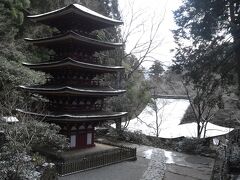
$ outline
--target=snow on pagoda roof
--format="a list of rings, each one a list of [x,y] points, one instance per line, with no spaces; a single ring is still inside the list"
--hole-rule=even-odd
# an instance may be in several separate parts
[[[90,38],[80,35],[77,33],[73,31],[69,31],[65,33],[60,35],[49,37],[41,38],[37,39],[25,38],[25,40],[33,43],[33,45],[40,46],[41,46],[52,49],[60,47],[60,46],[65,47],[78,46],[80,49],[80,47],[84,48],[88,48],[88,50],[100,50],[98,51],[105,50],[109,50],[117,48],[122,46],[122,43],[116,43],[106,42]]]
[[[29,18],[36,22],[40,22],[45,24],[52,25],[56,24],[59,26],[61,21],[62,24],[69,24],[73,25],[74,24],[68,21],[70,18],[73,22],[75,20],[78,21],[79,19],[79,24],[80,22],[85,20],[85,25],[89,27],[92,30],[100,29],[117,25],[120,25],[124,23],[121,21],[110,18],[98,13],[83,6],[78,4],[71,4],[71,5],[52,11],[46,13],[35,15],[31,15],[27,17]]]
[[[127,112],[94,112],[94,115],[92,112],[80,114],[76,115],[77,114],[69,114],[53,113],[45,114],[37,113],[26,111],[19,109],[17,109],[17,111],[23,113],[35,116],[38,116],[46,120],[55,120],[60,122],[61,120],[76,121],[91,121],[112,120],[117,119],[120,117],[127,115]]]
[[[121,66],[105,66],[101,65],[93,64],[77,61],[69,57],[59,61],[51,61],[35,64],[27,63],[23,63],[23,65],[28,67],[32,69],[35,69],[43,71],[46,70],[55,68],[54,69],[60,68],[61,69],[67,66],[69,66],[73,68],[80,68],[89,69],[94,71],[107,72],[114,72],[125,69]]]
[[[63,94],[67,95],[67,94],[77,95],[81,95],[98,96],[116,96],[118,95],[126,92],[126,90],[115,90],[111,88],[84,88],[80,87],[78,88],[67,86],[18,86],[21,88],[30,91],[34,93],[43,94]]]

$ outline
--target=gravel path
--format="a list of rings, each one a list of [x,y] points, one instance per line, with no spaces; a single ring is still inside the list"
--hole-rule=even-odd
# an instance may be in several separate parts
[[[165,170],[166,168],[166,164],[165,166],[166,159],[164,155],[164,151],[156,148],[152,150],[151,159],[147,169],[144,173],[142,178],[140,179],[143,180],[159,180],[163,179]]]

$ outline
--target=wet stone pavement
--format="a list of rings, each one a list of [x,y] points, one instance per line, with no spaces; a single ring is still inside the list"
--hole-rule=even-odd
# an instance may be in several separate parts
[[[164,151],[164,153],[167,159],[166,160],[166,167],[165,174],[163,180],[210,180],[211,178],[214,165],[214,159],[205,157],[180,153],[168,151]]]
[[[170,151],[166,151],[161,149],[152,147],[133,144],[124,144],[125,146],[136,147],[137,149],[137,161],[127,161],[120,163],[96,169],[61,177],[59,177],[59,180],[210,180],[212,174],[214,163],[214,159],[198,156],[189,155]]]

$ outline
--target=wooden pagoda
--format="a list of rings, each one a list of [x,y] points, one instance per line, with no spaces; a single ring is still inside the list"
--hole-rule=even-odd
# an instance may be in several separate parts
[[[21,86],[21,88],[31,93],[40,95],[46,99],[48,110],[46,114],[42,114],[25,110],[18,110],[24,113],[38,117],[49,123],[57,123],[61,128],[61,133],[70,138],[70,148],[77,149],[94,146],[94,132],[95,126],[102,122],[109,120],[116,120],[126,115],[126,112],[106,112],[104,106],[104,99],[112,96],[116,96],[125,92],[125,90],[117,90],[104,84],[104,75],[108,73],[116,73],[124,68],[120,66],[111,66],[102,64],[98,58],[93,54],[106,50],[113,50],[121,46],[121,43],[117,43],[105,42],[91,37],[90,33],[95,30],[111,27],[122,24],[123,22],[106,17],[78,4],[72,4],[63,8],[42,14],[27,16],[30,20],[57,28],[60,34],[38,39],[24,39],[36,46],[46,48],[54,51],[55,53],[51,60],[35,64],[28,63],[24,63],[24,65],[34,70],[44,72],[51,75],[45,85]]]

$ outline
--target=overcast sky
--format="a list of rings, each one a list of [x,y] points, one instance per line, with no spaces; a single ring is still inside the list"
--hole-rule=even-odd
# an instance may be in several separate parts
[[[177,9],[181,5],[181,0],[119,0],[119,8],[123,15],[123,20],[127,26],[130,16],[131,18],[131,12],[129,4],[133,4],[133,9],[135,14],[140,17],[136,21],[136,23],[144,21],[146,23],[145,27],[150,27],[153,20],[155,24],[161,21],[161,24],[157,36],[156,40],[161,41],[161,45],[159,45],[157,49],[152,54],[152,56],[166,65],[170,65],[173,55],[174,54],[169,51],[175,47],[172,34],[170,30],[175,28],[176,26],[174,22],[173,15],[172,11]],[[136,32],[131,35],[128,39],[126,46],[127,51],[129,51],[133,45],[137,40],[139,36],[143,37],[143,41],[146,41],[149,37],[150,32],[146,29],[144,35],[140,32]],[[152,64],[148,62],[143,65],[147,68]]]

